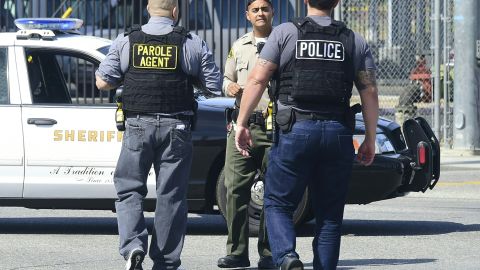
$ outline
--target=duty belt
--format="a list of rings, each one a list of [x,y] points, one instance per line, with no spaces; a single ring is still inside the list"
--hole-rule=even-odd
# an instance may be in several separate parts
[[[191,115],[179,114],[166,114],[146,113],[139,113],[127,112],[126,114],[126,118],[147,118],[156,119],[158,120],[162,118],[168,118],[182,120],[191,120],[192,118],[192,116]]]
[[[339,114],[320,112],[302,112],[295,110],[294,109],[294,113],[295,119],[296,121],[307,120],[314,120],[337,121],[341,121],[339,122],[345,121],[345,117],[343,114]]]
[[[248,120],[248,125],[253,124],[259,125],[261,126],[265,126],[265,118],[262,111],[254,111],[250,116]],[[239,114],[239,110],[240,109],[236,108],[231,111],[231,119],[235,122],[237,122],[238,114]]]

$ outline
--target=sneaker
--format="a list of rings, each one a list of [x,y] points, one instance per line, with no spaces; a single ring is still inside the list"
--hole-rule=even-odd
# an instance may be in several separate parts
[[[281,265],[280,270],[304,270],[304,268],[303,263],[295,256],[290,254],[285,256]]]
[[[126,265],[126,270],[143,270],[142,265],[145,255],[144,251],[138,248],[137,248],[133,250],[129,254]]]

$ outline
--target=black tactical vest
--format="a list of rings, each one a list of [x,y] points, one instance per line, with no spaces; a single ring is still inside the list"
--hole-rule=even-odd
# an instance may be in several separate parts
[[[277,92],[278,98],[284,105],[291,105],[299,109],[319,112],[343,114],[349,106],[353,86],[354,76],[353,56],[354,52],[354,33],[341,22],[334,21],[328,26],[320,26],[309,17],[292,20],[298,31],[298,39],[296,43],[296,50],[294,56],[277,76]]]
[[[193,110],[194,104],[193,87],[188,75],[184,72],[181,66],[181,58],[183,54],[183,45],[188,35],[187,31],[182,27],[175,27],[171,33],[164,35],[151,35],[144,33],[138,26],[133,28],[128,34],[130,45],[129,67],[125,75],[124,85],[124,89],[122,94],[124,110],[129,112],[150,113],[172,113]]]

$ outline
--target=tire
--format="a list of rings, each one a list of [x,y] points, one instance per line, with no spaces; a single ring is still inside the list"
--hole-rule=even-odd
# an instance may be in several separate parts
[[[252,187],[252,196],[248,207],[249,227],[250,236],[258,236],[260,218],[260,214],[263,207],[263,179],[258,179]],[[305,192],[297,208],[294,212],[293,217],[294,225],[297,227],[303,224],[310,216],[310,200],[309,193]],[[222,168],[217,181],[216,192],[217,204],[220,211],[224,218],[226,218],[226,197],[227,191],[225,185],[225,180],[224,169]]]

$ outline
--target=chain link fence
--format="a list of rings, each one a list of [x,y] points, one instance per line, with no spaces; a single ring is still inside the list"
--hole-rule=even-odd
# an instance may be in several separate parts
[[[433,126],[434,111],[435,109],[434,90],[440,91],[440,107],[438,111],[442,116],[442,134],[436,134],[447,143],[451,143],[453,130],[451,126],[453,113],[453,14],[454,0],[437,1],[429,0],[342,0],[340,17],[350,28],[364,36],[368,43],[377,65],[377,78],[380,102],[380,115],[401,124],[408,118],[422,116]],[[442,30],[441,44],[434,44],[434,10],[437,3],[442,4],[441,8]],[[441,85],[434,87],[433,81],[435,67],[433,50],[436,46],[440,46],[442,54],[442,62],[440,68],[440,75]],[[353,97],[352,102],[359,102],[358,94]]]
[[[436,134],[447,143],[451,143],[453,114],[453,14],[454,0],[342,0],[340,8],[336,10],[335,17],[345,22],[350,28],[364,36],[369,45],[377,65],[377,77],[380,99],[380,116],[396,121],[401,125],[406,118],[421,116],[425,118],[433,125],[435,106],[434,89],[441,92],[440,99],[441,127],[441,134]],[[71,9],[71,17],[83,18],[85,26],[80,30],[83,34],[99,36],[112,39],[131,25],[144,23],[149,19],[145,8],[149,0],[0,0],[0,31],[16,31],[13,20],[20,17],[60,17]],[[225,59],[232,42],[252,28],[243,15],[247,0],[180,0],[180,24],[205,39],[213,51],[217,63],[222,70]],[[274,26],[295,17],[304,15],[306,10],[302,0],[272,0],[275,11]],[[433,54],[435,46],[440,46],[443,53],[440,69],[441,85],[434,87],[434,72]],[[434,44],[434,10],[437,3],[441,3],[441,44]],[[352,103],[359,102],[359,95],[354,91]]]

